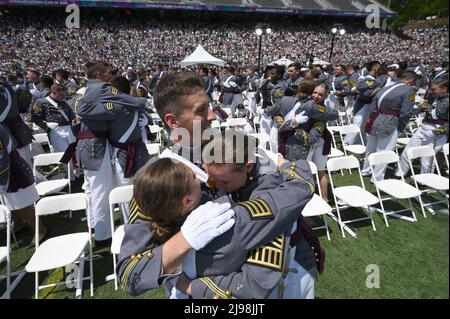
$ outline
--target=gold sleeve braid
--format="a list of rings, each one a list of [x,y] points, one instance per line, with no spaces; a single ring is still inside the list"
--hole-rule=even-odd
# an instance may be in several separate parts
[[[129,219],[128,223],[131,224],[135,223],[138,219],[140,219],[148,222],[153,220],[149,217],[144,215],[141,210],[136,201],[133,197],[132,200],[130,202],[130,212]]]
[[[280,169],[280,172],[288,174],[290,177],[296,180],[303,180],[307,185],[312,193],[314,193],[315,189],[315,186],[310,182],[304,178],[295,170],[297,166],[298,165],[294,162],[291,166],[285,169]]]
[[[244,207],[250,216],[251,220],[260,219],[269,219],[273,218],[273,213],[270,207],[267,203],[267,202],[262,199],[255,199],[257,200],[252,200],[239,203],[238,206],[240,206]]]
[[[281,272],[283,269],[283,263],[284,259],[283,257],[285,245],[285,234],[279,236],[271,242],[256,249],[250,252],[247,257],[246,263],[263,267],[271,269],[277,271]]]
[[[134,269],[141,260],[146,256],[149,262],[153,257],[154,255],[152,249],[151,249],[141,253],[140,253],[136,255],[132,255],[128,264],[126,267],[121,280],[121,288],[124,289],[126,288],[129,282],[129,279],[132,274]]]
[[[221,299],[219,298],[226,299],[235,299],[237,298],[233,297],[231,291],[222,289],[209,277],[203,277],[199,278],[202,283],[214,293],[214,299]],[[206,294],[207,289],[204,293]]]

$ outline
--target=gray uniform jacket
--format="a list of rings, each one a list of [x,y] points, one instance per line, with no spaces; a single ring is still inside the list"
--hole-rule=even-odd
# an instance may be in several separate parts
[[[280,103],[280,112],[283,117],[287,115],[292,108],[299,102],[302,103],[295,113],[297,115],[304,111],[309,118],[308,122],[300,125],[295,128],[291,128],[291,120],[285,121],[279,126],[280,137],[286,136],[284,143],[286,143],[285,152],[286,159],[293,161],[300,159],[305,159],[311,146],[322,136],[325,125],[319,125],[327,122],[328,121],[336,120],[338,116],[338,110],[318,105],[311,99],[301,101],[296,97],[284,97]]]
[[[291,78],[287,79],[286,84],[286,89],[284,95],[287,96],[294,96],[297,94],[300,83],[303,79],[302,77],[298,77],[298,78],[294,80]]]
[[[75,119],[75,115],[69,105],[64,101],[56,101],[50,98],[52,102],[51,104],[46,98],[38,99],[33,106],[31,114],[32,121],[38,126],[48,132],[48,127],[46,122],[52,122],[57,123],[60,125],[71,125],[71,122]]]
[[[378,92],[369,108],[370,113],[376,112],[380,112],[379,114],[373,122],[371,133],[373,135],[388,135],[397,129],[400,133],[404,130],[411,117],[413,114],[413,104],[415,100],[415,88],[404,84],[396,84],[399,86],[393,86],[385,88]],[[398,116],[390,114],[383,114],[383,110],[388,110],[388,112],[398,112]]]
[[[383,88],[385,83],[384,79],[376,78],[378,79],[370,78],[366,78],[358,81],[356,88],[358,94],[353,110],[353,115],[356,115],[365,105],[370,104],[377,93]]]
[[[80,132],[99,132],[105,136],[96,135],[99,137],[78,139],[76,154],[77,160],[83,169],[94,170],[98,170],[105,154],[107,137],[110,129],[114,130],[110,125],[111,121],[116,119],[121,115],[127,114],[134,111],[145,111],[145,104],[144,100],[124,94],[119,92],[109,84],[93,80],[89,80],[85,94],[75,102],[75,109],[77,116],[81,119]]]
[[[257,178],[248,201],[240,202],[233,206],[236,221],[233,228],[217,238],[201,250],[196,253],[195,261],[198,280],[193,283],[193,297],[216,297],[229,298],[233,296],[243,298],[257,297],[264,298],[279,282],[282,275],[289,234],[302,209],[311,198],[314,191],[314,184],[308,164],[303,160],[294,165],[286,163],[279,172]],[[148,222],[140,221],[135,224],[125,226],[125,235],[122,245],[117,269],[123,287],[128,294],[136,295],[161,285],[169,278],[175,277],[178,275],[164,276],[162,268],[162,247],[151,235]],[[273,251],[273,259],[268,259],[264,253],[258,253],[258,249],[262,251]],[[240,198],[233,198],[235,202]]]
[[[23,189],[33,184],[35,180],[34,179],[33,173],[30,167],[27,163],[19,154],[16,149],[17,147],[17,143],[8,127],[2,123],[0,123],[0,193],[8,192],[9,193],[14,193],[21,189]]]
[[[5,81],[0,79],[0,122],[6,125],[9,129],[12,135],[16,141],[19,148],[26,146],[32,142],[32,131],[23,121],[20,115],[17,103],[17,99],[16,94],[13,88]]]

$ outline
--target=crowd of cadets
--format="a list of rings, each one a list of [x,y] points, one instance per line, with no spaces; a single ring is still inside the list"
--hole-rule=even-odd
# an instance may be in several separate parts
[[[367,159],[369,153],[387,150],[394,150],[398,136],[402,135],[413,114],[425,113],[423,125],[416,131],[407,147],[432,144],[438,151],[448,140],[448,63],[433,70],[424,70],[421,66],[404,63],[388,65],[373,61],[360,68],[355,65],[317,66],[305,67],[296,62],[285,67],[280,65],[267,66],[261,74],[254,67],[242,68],[228,65],[220,69],[201,67],[195,70],[199,77],[209,103],[207,122],[217,119],[223,121],[230,117],[245,117],[248,122],[248,132],[252,131],[254,124],[259,123],[260,131],[269,134],[272,151],[281,153],[289,162],[311,160],[317,165],[323,198],[328,201],[328,180],[325,172],[327,157],[330,153],[332,137],[327,126],[338,121],[338,112],[352,113],[351,123],[359,125],[367,150],[362,174],[371,174]],[[2,202],[12,210],[16,229],[26,224],[34,229],[34,203],[38,198],[31,169],[32,165],[31,149],[33,124],[47,133],[55,152],[65,152],[62,162],[74,164],[77,176],[84,175],[83,189],[92,198],[90,227],[94,229],[96,245],[111,245],[108,194],[114,187],[132,184],[134,174],[151,159],[145,145],[149,136],[146,129],[151,120],[149,113],[157,111],[168,130],[170,118],[158,108],[158,101],[154,101],[154,93],[161,81],[187,72],[157,66],[154,70],[134,70],[130,67],[122,73],[113,70],[111,64],[104,62],[91,62],[86,65],[85,78],[75,79],[66,70],[56,70],[50,75],[42,75],[31,68],[23,74],[12,74],[0,79],[0,195]],[[372,180],[383,179],[387,165],[378,165]],[[358,135],[347,135],[343,143],[350,144],[360,143]],[[398,176],[408,172],[406,159],[403,154]],[[422,161],[422,172],[433,169],[430,161]],[[47,228],[41,226],[41,240],[47,236]],[[132,211],[130,216],[143,216]],[[163,98],[159,97],[159,104],[164,103]],[[36,176],[38,180],[46,177]]]

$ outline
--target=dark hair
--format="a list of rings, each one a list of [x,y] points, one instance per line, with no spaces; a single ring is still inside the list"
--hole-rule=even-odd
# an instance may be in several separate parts
[[[401,79],[403,81],[416,80],[418,77],[416,73],[411,71],[406,71],[402,74]]]
[[[382,64],[378,61],[372,61],[367,64],[367,68],[368,72],[372,71],[372,69],[373,69],[375,65],[380,65]]]
[[[92,62],[88,62],[86,65],[87,69],[86,75],[87,74],[88,79],[96,79],[99,73],[103,73],[112,72],[112,66],[110,63],[102,61],[96,61]]]
[[[63,79],[67,80],[69,76],[69,75],[68,71],[67,71],[63,69],[58,69],[54,71],[53,72],[52,74],[53,78],[56,78],[57,75],[60,75]]]
[[[204,82],[200,76],[192,72],[185,72],[165,74],[156,86],[154,92],[154,103],[157,111],[160,117],[163,121],[166,114],[171,113],[178,116],[184,111],[185,107],[184,98],[195,93],[197,90],[203,90]]]
[[[122,76],[116,76],[111,79],[111,86],[117,89],[120,92],[129,95],[131,90],[130,84],[129,80]]]
[[[298,92],[297,91],[298,96],[305,98],[311,95],[313,92],[316,86],[316,84],[314,80],[310,79],[304,79],[299,83]]]
[[[298,71],[302,70],[301,69],[301,64],[297,62],[293,62],[295,63],[290,63],[292,64],[288,65],[288,68],[292,68],[293,67]]]
[[[133,194],[137,204],[143,214],[151,219],[149,228],[155,238],[163,243],[172,237],[179,229],[179,223],[183,207],[182,204],[182,199],[191,193],[195,179],[195,174],[190,168],[183,164],[168,158],[163,158],[152,162],[141,169],[138,173],[134,181],[134,185]]]
[[[447,79],[442,79],[444,80],[437,81],[435,84],[440,87],[442,88],[446,88],[448,92],[449,86],[449,80]]]
[[[51,85],[51,90],[52,92],[57,91],[64,91],[68,89],[63,85],[55,83],[56,84]]]
[[[43,86],[43,87],[48,88],[50,88],[53,84],[54,82],[52,77],[48,75],[43,75],[41,78],[41,82]]]

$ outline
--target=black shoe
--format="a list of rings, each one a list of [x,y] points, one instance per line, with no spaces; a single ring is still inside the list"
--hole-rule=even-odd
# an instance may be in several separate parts
[[[98,248],[110,247],[112,243],[112,238],[108,238],[110,239],[102,240],[95,240],[95,247]]]

